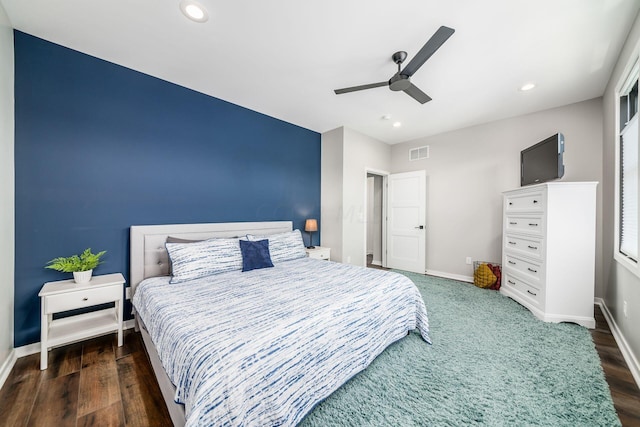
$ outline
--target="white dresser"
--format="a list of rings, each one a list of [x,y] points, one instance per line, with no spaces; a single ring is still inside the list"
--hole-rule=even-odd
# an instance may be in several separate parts
[[[597,182],[554,182],[524,187],[503,193],[503,252],[502,259],[503,271],[501,293],[519,302],[541,320],[549,322],[573,322],[589,328],[595,328],[594,311],[595,239],[596,225],[596,192]]]

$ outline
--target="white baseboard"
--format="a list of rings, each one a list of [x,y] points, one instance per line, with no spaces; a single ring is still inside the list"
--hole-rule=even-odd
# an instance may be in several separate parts
[[[42,350],[41,349],[40,342],[35,342],[37,343],[34,343],[19,347],[15,348],[16,359],[17,358],[19,358],[27,356],[38,353]]]
[[[378,266],[382,266],[382,262],[379,260],[374,260],[376,259],[372,260],[371,264],[374,265]]]
[[[12,349],[7,358],[3,363],[0,369],[0,388],[2,388],[10,373],[14,366],[17,359],[15,349]]]
[[[467,276],[450,273],[443,272],[432,270],[427,269],[425,274],[429,275],[445,278],[472,283],[474,281],[472,276]]]
[[[640,388],[640,364],[637,357],[636,357],[624,336],[616,323],[614,318],[602,298],[595,298],[595,303],[600,306],[614,338],[629,368],[634,379]]]
[[[35,343],[29,344],[24,346],[18,347],[14,349],[15,357],[16,358],[24,357],[30,355],[35,354],[41,351],[40,341]],[[135,325],[135,320],[131,319],[123,322],[123,330],[132,329]]]

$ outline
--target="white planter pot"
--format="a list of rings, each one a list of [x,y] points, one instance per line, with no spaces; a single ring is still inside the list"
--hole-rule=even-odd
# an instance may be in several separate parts
[[[83,284],[87,283],[91,280],[92,274],[92,270],[86,270],[88,271],[77,272],[73,272],[74,281],[79,284]]]

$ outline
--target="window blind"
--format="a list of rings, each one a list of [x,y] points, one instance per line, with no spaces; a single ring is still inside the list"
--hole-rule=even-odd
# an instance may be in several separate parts
[[[627,124],[621,133],[621,164],[620,229],[620,252],[636,261],[638,260],[638,181],[639,177],[638,170],[638,113]]]

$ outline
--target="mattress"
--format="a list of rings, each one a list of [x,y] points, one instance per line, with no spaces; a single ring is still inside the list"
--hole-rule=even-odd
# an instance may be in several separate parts
[[[405,276],[395,273],[306,258],[278,263],[275,267],[244,272],[234,271],[176,284],[169,284],[169,277],[149,278],[140,283],[133,299],[135,310],[146,326],[168,376],[176,387],[175,402],[185,404],[186,426],[236,425],[251,426],[293,426],[300,422],[314,406],[367,366],[388,346],[414,329],[429,343],[428,322],[424,301],[416,286]]]

